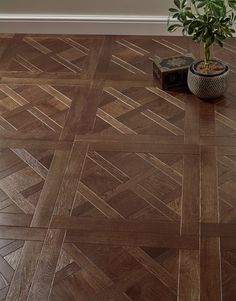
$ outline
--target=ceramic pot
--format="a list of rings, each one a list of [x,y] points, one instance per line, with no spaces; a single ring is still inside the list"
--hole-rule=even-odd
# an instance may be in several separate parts
[[[200,98],[205,99],[210,99],[217,98],[223,95],[227,88],[228,84],[229,67],[227,65],[220,61],[215,60],[211,60],[220,63],[224,68],[219,73],[213,74],[205,74],[199,73],[196,69],[197,64],[198,64],[202,61],[197,61],[191,64],[188,73],[187,81],[189,89],[193,94]]]

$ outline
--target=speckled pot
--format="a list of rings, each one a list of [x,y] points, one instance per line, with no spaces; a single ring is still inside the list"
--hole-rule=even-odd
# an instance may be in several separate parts
[[[201,61],[197,61],[193,63],[192,63],[188,71],[188,76],[187,80],[189,89],[193,94],[200,98],[205,99],[210,99],[217,98],[223,95],[227,88],[228,84],[229,67],[221,61],[215,61],[223,65],[224,66],[224,70],[217,74],[210,75],[206,74],[202,74],[196,71],[195,66]]]

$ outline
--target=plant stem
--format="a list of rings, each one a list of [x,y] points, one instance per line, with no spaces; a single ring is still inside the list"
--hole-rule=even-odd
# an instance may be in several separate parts
[[[208,69],[209,66],[210,56],[210,48],[205,42],[204,44],[204,61],[205,65]]]

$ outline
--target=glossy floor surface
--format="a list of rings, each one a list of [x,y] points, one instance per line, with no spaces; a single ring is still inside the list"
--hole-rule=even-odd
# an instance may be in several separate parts
[[[236,85],[236,40],[228,40],[223,50],[216,47],[214,55],[230,64],[230,84],[225,96],[213,102],[205,102],[198,99],[185,90],[162,91],[157,80],[152,76],[152,60],[156,57],[165,57],[190,52],[198,58],[200,50],[190,39],[181,37],[42,36],[2,35],[0,42],[0,272],[0,301],[100,301],[236,301]]]

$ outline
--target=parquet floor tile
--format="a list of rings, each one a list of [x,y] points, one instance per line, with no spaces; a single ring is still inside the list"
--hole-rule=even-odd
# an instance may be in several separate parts
[[[152,72],[152,61],[156,58],[192,52],[196,57],[200,57],[200,49],[188,37],[99,36],[52,35],[1,35],[0,52],[0,301],[175,301],[233,301],[236,297],[236,203],[235,195],[236,165],[235,69],[234,65],[235,39],[228,40],[224,49],[214,48],[214,56],[227,61],[231,68],[229,88],[224,97],[208,102],[197,99],[186,90],[162,91]]]

